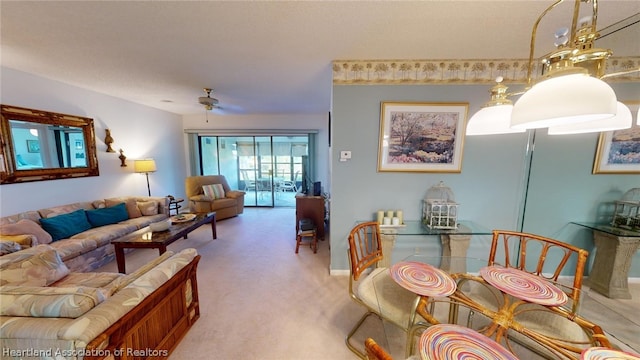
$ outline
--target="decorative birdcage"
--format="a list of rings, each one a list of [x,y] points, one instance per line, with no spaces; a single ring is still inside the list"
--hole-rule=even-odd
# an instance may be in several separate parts
[[[435,229],[457,229],[458,224],[457,222],[458,206],[459,204],[455,202],[455,198],[452,190],[441,181],[437,184],[429,188],[423,202],[423,210],[422,221],[427,227]]]
[[[624,194],[621,200],[615,202],[615,207],[613,217],[611,224],[612,226],[617,227],[634,230],[640,230],[640,188],[633,188]]]

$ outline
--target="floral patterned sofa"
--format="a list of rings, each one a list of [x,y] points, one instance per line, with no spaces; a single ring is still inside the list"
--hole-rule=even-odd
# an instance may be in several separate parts
[[[56,249],[66,266],[73,272],[85,272],[92,271],[115,259],[114,250],[111,241],[155,222],[169,218],[169,200],[165,197],[142,197],[126,196],[75,203],[26,212],[0,218],[0,255],[41,244],[48,244]]]
[[[0,345],[3,350],[2,359],[40,358],[45,359],[101,359],[151,357],[166,358],[199,316],[196,271],[200,257],[194,249],[186,249],[176,254],[169,251],[131,274],[107,273],[74,273],[66,266],[56,248],[51,245],[39,245],[34,247],[0,257]]]

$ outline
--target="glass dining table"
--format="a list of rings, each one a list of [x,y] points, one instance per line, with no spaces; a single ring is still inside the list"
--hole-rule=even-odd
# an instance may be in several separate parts
[[[463,326],[491,339],[519,359],[579,359],[582,351],[592,347],[609,347],[611,343],[600,327],[582,316],[580,304],[584,295],[581,291],[576,299],[566,296],[574,293],[569,285],[550,281],[517,269],[503,267],[497,264],[488,267],[488,260],[468,257],[434,256],[413,254],[391,265],[387,271],[377,273],[372,281],[378,306],[393,306],[392,296],[397,296],[399,290],[410,291],[418,297],[414,325],[407,334],[397,327],[383,322],[384,339],[375,339],[383,346],[388,348],[399,359],[426,352],[421,348],[426,342],[417,341],[421,334],[430,327],[437,324],[453,324]],[[400,349],[404,350],[403,356],[398,355]],[[408,312],[412,309],[401,309]]]

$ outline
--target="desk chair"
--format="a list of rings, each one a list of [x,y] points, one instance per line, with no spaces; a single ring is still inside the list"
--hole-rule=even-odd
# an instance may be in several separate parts
[[[373,315],[398,327],[407,332],[416,321],[416,310],[420,297],[396,284],[390,275],[388,268],[376,266],[383,258],[379,224],[375,221],[358,224],[351,230],[348,239],[349,244],[348,255],[350,266],[349,293],[352,299],[367,310],[348,334],[345,341],[348,348],[362,359],[366,359],[366,354],[349,341],[369,316]],[[376,293],[376,288],[389,290]]]

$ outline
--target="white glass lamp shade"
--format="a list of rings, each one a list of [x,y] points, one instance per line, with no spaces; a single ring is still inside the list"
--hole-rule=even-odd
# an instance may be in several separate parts
[[[472,116],[467,125],[466,135],[484,135],[497,134],[518,133],[525,132],[525,129],[517,129],[511,128],[511,117],[513,105],[509,104],[504,105],[490,106],[482,108]]]
[[[155,160],[151,159],[143,159],[139,160],[135,160],[134,163],[134,171],[137,173],[149,173],[154,172],[157,170]]]
[[[598,120],[615,116],[617,109],[617,101],[615,93],[611,87],[603,81],[585,74],[570,74],[547,79],[536,84],[521,96],[515,104],[512,115],[511,126],[515,128],[531,129]]]
[[[610,131],[630,128],[632,125],[632,117],[630,109],[622,103],[618,101],[617,106],[617,114],[612,117],[604,119],[572,124],[549,127],[548,134],[552,135],[575,134],[597,132]]]

